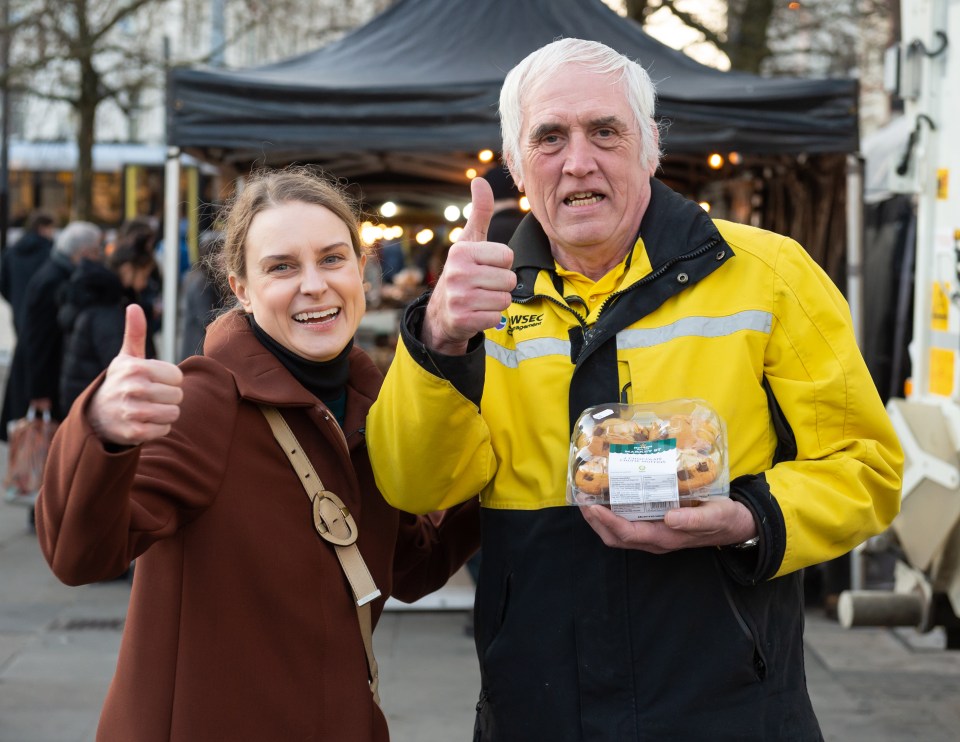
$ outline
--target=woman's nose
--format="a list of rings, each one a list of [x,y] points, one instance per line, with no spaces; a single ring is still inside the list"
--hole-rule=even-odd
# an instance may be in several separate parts
[[[308,294],[317,294],[322,292],[326,289],[327,285],[323,271],[316,267],[311,265],[306,267],[303,273],[300,286],[301,293]]]

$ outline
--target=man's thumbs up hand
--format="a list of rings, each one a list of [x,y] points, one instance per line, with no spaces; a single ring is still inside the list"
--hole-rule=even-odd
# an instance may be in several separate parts
[[[471,181],[472,211],[459,240],[452,246],[426,311],[422,340],[429,348],[448,355],[459,355],[466,351],[467,343],[474,335],[496,325],[511,302],[510,292],[516,287],[516,274],[512,271],[513,251],[504,244],[485,241],[493,211],[494,200],[490,184],[480,176]]]
[[[183,376],[181,371],[175,364],[145,358],[147,324],[142,308],[132,303],[126,310],[126,323],[122,347],[108,368],[103,382],[92,398],[87,413],[89,422],[101,440],[121,445],[137,445],[167,434],[173,422],[178,419],[183,395],[181,387]]]

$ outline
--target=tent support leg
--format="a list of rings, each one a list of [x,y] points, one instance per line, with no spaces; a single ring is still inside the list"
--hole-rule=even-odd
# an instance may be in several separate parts
[[[847,266],[846,297],[850,308],[855,338],[862,351],[863,345],[863,250],[863,174],[864,164],[862,156],[858,153],[847,155],[846,179],[847,229],[846,262]],[[850,554],[850,580],[851,590],[856,591],[862,590],[864,581],[863,552],[863,545],[857,545]]]
[[[162,272],[163,276],[162,294],[163,302],[163,318],[160,356],[163,361],[176,362],[176,344],[179,266],[180,177],[180,150],[176,147],[170,147],[167,154],[164,183],[164,248]]]

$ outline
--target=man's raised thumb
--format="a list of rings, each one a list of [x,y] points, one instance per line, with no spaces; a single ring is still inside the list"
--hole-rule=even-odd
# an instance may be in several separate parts
[[[474,242],[486,242],[489,225],[493,214],[494,200],[492,189],[489,183],[482,177],[475,177],[471,182],[471,191],[472,203],[471,212],[460,238],[461,241]]]
[[[147,326],[145,314],[141,306],[135,303],[131,303],[126,307],[125,326],[123,341],[120,353],[139,358],[145,358]]]

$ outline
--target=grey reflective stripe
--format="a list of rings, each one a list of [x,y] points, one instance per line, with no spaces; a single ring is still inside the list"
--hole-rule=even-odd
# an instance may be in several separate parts
[[[487,356],[510,368],[517,368],[520,362],[537,358],[555,355],[561,355],[570,358],[570,341],[551,338],[544,338],[518,342],[516,349],[511,350],[487,338],[485,342],[485,351]]]
[[[684,318],[666,326],[648,329],[622,330],[617,336],[617,350],[652,347],[679,337],[720,337],[747,330],[769,333],[772,327],[772,313],[758,310],[749,310],[721,317],[705,317],[697,316]]]

